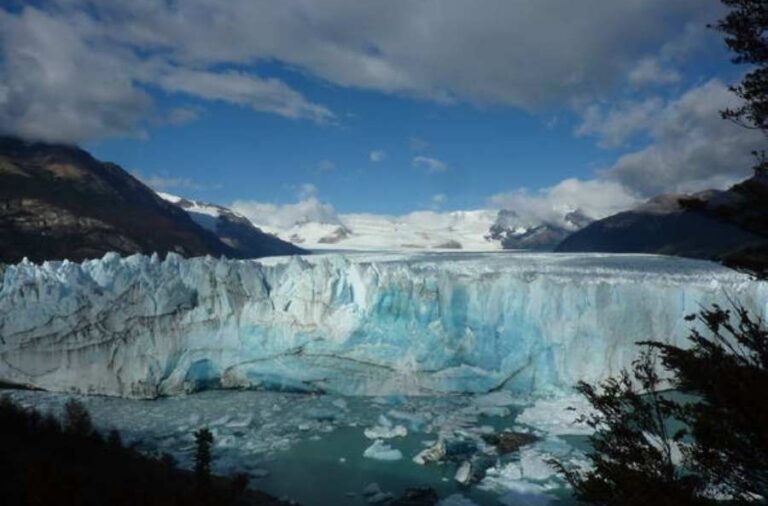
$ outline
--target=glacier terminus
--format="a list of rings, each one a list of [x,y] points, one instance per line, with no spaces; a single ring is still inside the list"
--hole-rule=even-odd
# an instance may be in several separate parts
[[[541,395],[565,391],[579,380],[594,381],[613,375],[637,356],[637,341],[654,339],[683,344],[690,325],[682,317],[714,302],[727,307],[733,299],[763,318],[768,315],[768,284],[710,262],[646,255],[507,253],[385,253],[330,254],[250,260],[140,256],[123,257],[113,254],[80,263],[67,262],[23,263],[6,266],[0,278],[0,381],[58,391],[148,399],[209,388],[251,388],[353,395],[483,393],[505,390],[524,395]]]

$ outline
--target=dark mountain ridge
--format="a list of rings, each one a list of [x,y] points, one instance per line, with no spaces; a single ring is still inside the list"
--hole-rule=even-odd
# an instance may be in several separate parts
[[[715,260],[734,267],[763,272],[768,268],[768,175],[758,174],[724,191],[710,190],[693,194],[669,194],[656,197],[634,209],[599,220],[572,234],[560,243],[556,251],[569,252],[654,253]]]
[[[237,258],[251,257],[248,252],[226,244],[213,233],[201,227],[182,209],[161,199],[155,192],[115,164],[97,160],[84,150],[71,146],[24,141],[16,138],[0,137],[0,262],[15,263],[26,257],[33,261],[69,259],[75,261],[100,257],[111,250],[122,254],[175,252],[184,256],[221,255]]]

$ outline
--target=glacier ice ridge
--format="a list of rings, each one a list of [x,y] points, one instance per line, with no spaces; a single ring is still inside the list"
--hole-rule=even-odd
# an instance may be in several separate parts
[[[690,324],[682,317],[712,303],[727,305],[732,298],[762,317],[768,316],[768,284],[710,262],[646,255],[494,253],[373,254],[368,253],[246,260],[144,256],[121,257],[114,253],[82,263],[50,262],[38,265],[27,262],[6,266],[0,277],[0,381],[59,391],[141,398],[178,394],[211,387],[247,388],[363,395],[513,392],[540,395],[568,390],[577,380],[598,381],[629,365],[637,352],[636,341],[654,339],[683,344]]]

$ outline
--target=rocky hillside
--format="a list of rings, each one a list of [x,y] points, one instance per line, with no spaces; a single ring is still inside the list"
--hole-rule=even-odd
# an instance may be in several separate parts
[[[157,193],[161,198],[184,209],[197,224],[213,233],[225,244],[249,257],[275,256],[299,254],[306,254],[307,251],[291,243],[284,241],[273,235],[267,233],[256,227],[245,217],[224,206],[175,196],[165,193]]]
[[[176,252],[185,256],[209,255],[236,257],[252,256],[249,251],[224,243],[214,234],[195,223],[184,210],[160,198],[149,188],[115,164],[99,161],[83,150],[69,146],[27,142],[0,136],[0,262],[13,263],[26,257],[34,261],[62,259],[79,260],[103,256],[106,252],[113,251],[123,254]]]
[[[656,253],[717,260],[732,266],[765,272],[768,267],[768,175],[757,175],[724,191],[711,190],[689,195],[673,194],[659,196],[635,209],[617,214],[595,222],[569,236],[557,247],[556,251],[571,252]]]

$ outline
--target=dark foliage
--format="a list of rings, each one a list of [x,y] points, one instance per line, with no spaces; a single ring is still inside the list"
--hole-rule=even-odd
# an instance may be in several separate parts
[[[208,428],[203,428],[194,433],[196,443],[195,458],[195,473],[199,488],[207,488],[210,480],[211,470],[211,447],[213,443],[213,435]]]
[[[93,432],[93,427],[90,415],[83,404],[74,399],[70,399],[64,406],[64,415],[63,420],[64,430],[70,434],[81,436],[90,436]]]
[[[588,455],[594,467],[588,471],[569,468],[553,459],[550,463],[563,475],[573,488],[576,498],[586,502],[610,506],[645,506],[651,504],[658,506],[708,504],[696,497],[701,484],[697,477],[686,473],[675,465],[675,448],[685,434],[680,431],[670,434],[668,421],[676,412],[677,404],[658,392],[661,381],[657,373],[656,362],[653,353],[645,352],[634,363],[632,372],[625,371],[617,378],[610,378],[597,387],[581,381],[577,388],[589,401],[596,413],[583,419],[596,431],[590,438],[593,449]]]
[[[438,502],[438,495],[433,489],[426,487],[421,488],[410,488],[405,490],[402,496],[392,501],[388,506],[435,506]]]
[[[722,110],[722,117],[747,128],[759,129],[768,135],[768,4],[765,0],[721,0],[723,4],[729,8],[728,14],[713,27],[726,35],[725,41],[729,49],[735,54],[732,61],[738,64],[747,64],[753,66],[753,70],[746,74],[738,85],[730,87],[732,91],[745,102],[738,108]],[[765,149],[754,153],[759,161],[754,170],[764,173],[768,172],[768,158]]]
[[[698,396],[701,400],[680,406],[678,416],[689,428],[694,441],[686,448],[687,466],[719,492],[748,502],[755,494],[768,498],[768,331],[762,321],[751,318],[744,308],[736,306],[732,312],[716,305],[688,318],[698,320],[707,330],[706,336],[694,328],[689,338],[692,347],[685,349],[662,343],[643,343],[659,351],[664,367],[675,376],[675,388]]]
[[[594,465],[591,471],[571,469],[555,461],[551,462],[574,488],[576,497],[585,502],[608,505],[697,505],[716,504],[715,498],[727,498],[726,504],[765,504],[768,497],[768,339],[768,331],[762,321],[751,318],[745,309],[736,305],[731,312],[715,305],[685,319],[699,322],[706,334],[693,327],[689,336],[690,346],[683,348],[660,342],[642,342],[645,349],[630,371],[597,386],[581,383],[577,388],[589,401],[597,413],[585,419],[596,431],[590,439],[594,449],[588,456]],[[659,391],[664,386],[671,386],[688,397],[683,401],[675,400]],[[662,383],[658,370],[664,370],[671,385]],[[669,430],[675,423],[682,428],[673,433]],[[675,462],[674,453],[679,453],[683,461]]]
[[[221,506],[257,504],[267,506],[275,506],[288,504],[247,488],[247,476],[237,475],[231,478],[211,476],[206,494],[199,494],[194,473],[178,469],[172,457],[165,455],[159,459],[150,458],[122,445],[118,433],[112,433],[105,439],[95,433],[85,410],[77,403],[68,403],[65,413],[64,427],[51,415],[42,416],[37,412],[23,409],[11,401],[9,397],[3,395],[0,399],[0,502],[5,506],[97,506],[174,505],[203,506],[214,505]]]

